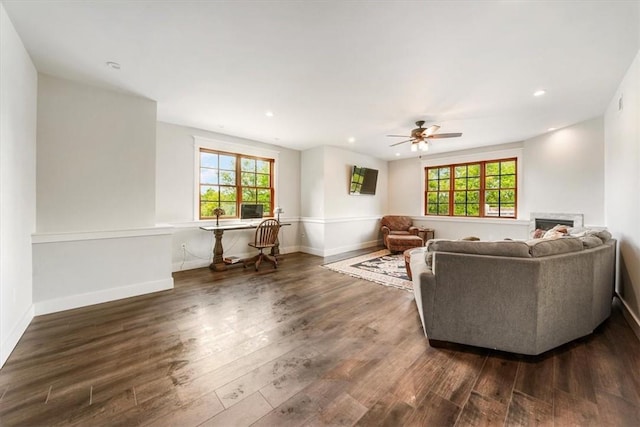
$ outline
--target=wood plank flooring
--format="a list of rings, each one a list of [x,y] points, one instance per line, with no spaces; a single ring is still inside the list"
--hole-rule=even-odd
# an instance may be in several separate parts
[[[266,264],[258,271],[236,268],[219,274],[203,269],[175,273],[175,289],[167,291],[35,318],[0,373],[0,426],[42,426],[65,425],[90,426],[315,426],[319,425],[406,426],[636,426],[640,425],[640,344],[614,304],[614,315],[591,335],[535,358],[459,346],[431,347],[423,334],[412,293],[382,286],[324,269],[320,264],[337,260],[298,253],[286,255],[277,270]]]

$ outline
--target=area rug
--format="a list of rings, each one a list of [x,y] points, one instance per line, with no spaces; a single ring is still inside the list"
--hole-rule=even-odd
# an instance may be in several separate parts
[[[401,254],[392,254],[386,249],[340,261],[323,265],[324,267],[334,271],[387,286],[395,287],[409,291],[413,290],[412,284],[407,275],[403,255]]]

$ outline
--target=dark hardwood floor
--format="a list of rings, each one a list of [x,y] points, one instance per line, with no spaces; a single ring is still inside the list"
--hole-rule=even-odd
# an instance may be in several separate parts
[[[423,334],[412,293],[364,281],[321,268],[321,264],[332,260],[299,253],[286,255],[277,271],[267,264],[259,270],[236,268],[220,274],[201,269],[176,273],[173,290],[35,318],[0,373],[0,426],[78,425],[83,426],[203,426],[376,425],[471,426],[516,425],[640,426],[640,344],[616,307],[612,316],[590,336],[535,358],[457,346],[431,347]]]

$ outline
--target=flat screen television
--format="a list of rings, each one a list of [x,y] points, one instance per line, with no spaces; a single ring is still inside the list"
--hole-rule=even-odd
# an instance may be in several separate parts
[[[241,219],[253,219],[257,218],[259,219],[263,217],[263,210],[264,206],[261,204],[241,204]]]
[[[375,195],[376,191],[378,170],[363,167],[353,166],[351,178],[349,194],[356,195]]]

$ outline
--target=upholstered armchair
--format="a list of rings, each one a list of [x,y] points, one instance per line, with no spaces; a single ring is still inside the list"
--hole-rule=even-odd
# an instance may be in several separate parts
[[[412,218],[408,216],[392,215],[382,216],[381,223],[381,230],[383,237],[383,242],[386,248],[393,252],[397,252],[421,246],[425,243],[419,235],[419,228],[412,225]]]

